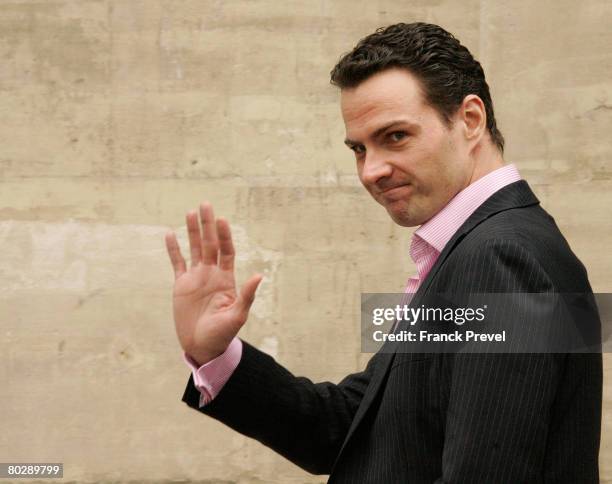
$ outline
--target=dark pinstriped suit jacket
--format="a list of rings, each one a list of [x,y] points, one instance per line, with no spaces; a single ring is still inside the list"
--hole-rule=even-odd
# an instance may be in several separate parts
[[[339,383],[315,383],[304,377],[296,377],[263,352],[244,342],[242,360],[218,396],[200,411],[265,444],[309,472],[330,475],[329,483],[403,483],[407,484],[476,483],[496,484],[545,483],[589,484],[598,482],[602,386],[602,354],[437,354],[375,353],[364,371],[347,376]],[[448,243],[412,301],[428,293],[462,292],[591,292],[586,271],[525,181],[518,181],[499,190],[474,212]],[[190,377],[182,400],[198,410],[199,395]]]

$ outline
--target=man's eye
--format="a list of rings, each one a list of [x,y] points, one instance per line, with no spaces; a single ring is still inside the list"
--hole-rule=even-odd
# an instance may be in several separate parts
[[[365,151],[363,146],[359,145],[354,145],[350,147],[351,150],[358,154],[362,154]]]
[[[398,132],[393,132],[389,134],[389,138],[390,136],[393,141],[400,141],[404,138],[406,137],[406,133],[401,131],[396,131]]]

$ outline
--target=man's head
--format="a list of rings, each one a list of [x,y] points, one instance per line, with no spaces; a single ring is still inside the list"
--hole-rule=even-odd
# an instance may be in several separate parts
[[[461,190],[478,178],[500,165],[504,141],[496,126],[490,94],[481,66],[452,35],[436,25],[420,23],[394,25],[379,30],[360,41],[352,51],[342,57],[331,73],[331,83],[341,88],[341,107],[347,134],[346,144],[355,151],[360,180],[375,199],[385,207],[395,222],[404,226],[420,225],[428,220],[440,210]]]

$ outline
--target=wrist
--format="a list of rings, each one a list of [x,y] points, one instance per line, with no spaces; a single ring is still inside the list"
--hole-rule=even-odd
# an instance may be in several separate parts
[[[195,364],[199,367],[211,361],[221,355],[223,351],[214,352],[206,351],[186,351],[186,354],[192,359]]]

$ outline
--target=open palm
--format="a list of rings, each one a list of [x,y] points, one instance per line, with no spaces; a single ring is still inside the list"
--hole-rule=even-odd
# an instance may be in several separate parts
[[[262,278],[259,274],[252,276],[242,287],[239,294],[236,290],[234,271],[234,262],[235,254],[229,224],[225,219],[220,218],[215,221],[212,206],[208,203],[202,203],[199,208],[202,227],[201,232],[197,212],[191,211],[186,216],[191,258],[191,266],[187,268],[174,232],[167,232],[165,239],[167,250],[174,270],[175,280],[173,294],[173,310],[175,325],[179,342],[184,351],[201,365],[222,354],[245,322],[257,288]]]

